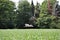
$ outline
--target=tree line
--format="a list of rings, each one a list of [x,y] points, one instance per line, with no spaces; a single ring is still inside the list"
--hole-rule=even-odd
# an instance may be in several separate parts
[[[34,26],[33,28],[60,28],[59,26],[60,24],[60,19],[59,18],[60,14],[59,16],[60,10],[60,5],[57,4],[56,8],[58,9],[54,11],[57,12],[56,15],[57,16],[50,14],[50,12],[48,10],[47,5],[48,7],[47,3],[48,4],[47,0],[45,0],[42,4],[41,6],[38,2],[36,3],[38,4],[34,5],[33,0],[31,1],[31,5],[27,0],[23,0],[19,1],[18,6],[17,8],[15,4],[15,3],[9,0],[0,0],[0,29],[12,29],[19,28],[17,29],[22,28],[26,28],[24,27],[26,23],[27,24],[30,24]],[[57,1],[55,0],[51,0],[51,4],[53,7],[53,4]]]

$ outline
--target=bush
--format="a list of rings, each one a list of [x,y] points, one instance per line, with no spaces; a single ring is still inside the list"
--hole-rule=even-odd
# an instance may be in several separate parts
[[[38,27],[43,28],[54,28],[56,25],[56,17],[52,15],[44,14],[40,14],[40,17],[38,18],[36,23],[38,24]]]

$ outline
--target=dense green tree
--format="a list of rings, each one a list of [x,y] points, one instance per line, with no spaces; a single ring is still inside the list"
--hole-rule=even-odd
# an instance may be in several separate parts
[[[14,12],[15,6],[14,2],[13,2],[9,0],[0,0],[0,28],[14,28],[11,26],[13,26],[13,22],[12,21],[14,17]],[[11,27],[9,27],[9,26],[10,26]]]
[[[32,16],[31,12],[31,8],[29,2],[25,0],[21,1],[20,1],[18,6],[18,10],[16,11],[18,11],[17,16],[17,25],[19,28],[24,26],[24,24],[29,22],[29,18]]]
[[[46,0],[42,3],[41,7],[40,16],[37,20],[38,27],[43,28],[58,28],[56,27],[57,21],[56,23],[57,19],[56,21],[56,16],[50,15],[48,11],[48,10],[47,6],[48,7],[47,3],[48,5],[47,0]]]

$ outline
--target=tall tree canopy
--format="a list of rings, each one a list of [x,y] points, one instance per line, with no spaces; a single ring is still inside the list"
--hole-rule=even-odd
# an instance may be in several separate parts
[[[22,1],[20,1],[18,7],[18,13],[17,17],[18,21],[17,20],[18,25],[24,25],[24,24],[29,22],[29,18],[32,16],[31,13],[31,7],[28,1],[24,0]]]
[[[56,21],[55,21],[56,18],[55,16],[49,14],[49,12],[48,12],[48,1],[46,0],[42,4],[41,6],[41,10],[40,10],[40,17],[37,19],[37,23],[39,28],[40,27],[40,28],[56,28]],[[55,0],[54,1],[50,0],[50,1],[54,2]],[[53,3],[52,3],[53,4]],[[52,6],[53,6],[53,5]]]
[[[14,4],[15,3],[9,0],[0,0],[0,28],[3,28],[4,27],[4,28],[6,27],[12,23],[9,24],[9,22],[12,22],[12,20],[14,15],[15,4]],[[6,26],[4,27],[4,26]],[[4,25],[4,26],[3,26]],[[2,26],[3,26],[3,27]]]
[[[34,14],[35,8],[33,1],[33,0],[31,2],[31,10],[32,16],[36,15]]]

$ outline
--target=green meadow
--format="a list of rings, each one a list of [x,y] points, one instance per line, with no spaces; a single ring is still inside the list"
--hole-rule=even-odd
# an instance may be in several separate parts
[[[0,33],[0,40],[60,40],[60,29],[13,29],[9,30],[11,29],[2,30],[1,28]]]

